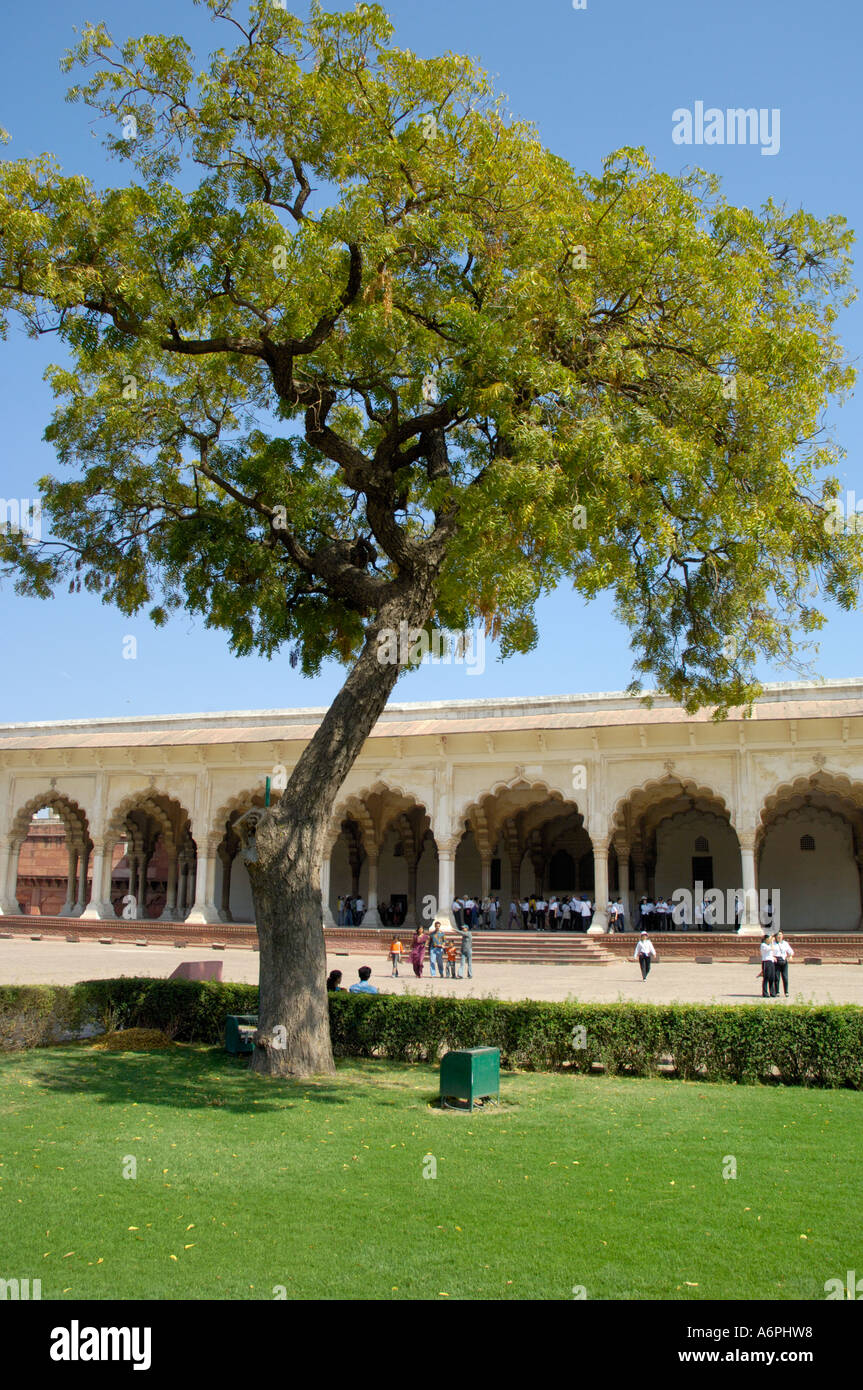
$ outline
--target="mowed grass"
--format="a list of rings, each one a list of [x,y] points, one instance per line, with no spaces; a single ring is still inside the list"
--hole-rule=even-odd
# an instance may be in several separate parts
[[[42,1299],[271,1299],[280,1285],[291,1299],[571,1299],[577,1285],[592,1299],[823,1299],[825,1280],[863,1267],[860,1226],[862,1093],[535,1074],[502,1075],[502,1107],[468,1114],[436,1109],[436,1068],[356,1061],[340,1063],[337,1077],[319,1084],[271,1082],[249,1076],[244,1062],[214,1048],[184,1046],[160,1053],[107,1053],[76,1045],[3,1056],[0,1070],[0,1277],[42,1278]],[[132,1157],[138,1177],[123,1177]]]

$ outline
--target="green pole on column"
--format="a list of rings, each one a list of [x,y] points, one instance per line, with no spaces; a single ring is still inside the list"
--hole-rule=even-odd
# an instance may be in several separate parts
[[[271,778],[267,776],[265,786],[265,807],[269,807],[270,803],[271,787]]]

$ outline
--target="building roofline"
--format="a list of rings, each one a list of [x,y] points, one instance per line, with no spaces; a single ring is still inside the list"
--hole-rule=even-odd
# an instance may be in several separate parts
[[[387,705],[376,726],[422,717],[436,721],[494,717],[529,717],[534,713],[556,714],[644,710],[646,718],[658,710],[681,710],[679,703],[664,695],[646,691],[636,695],[625,692],[602,692],[561,695],[510,696],[440,701],[394,702]],[[0,739],[65,733],[130,732],[149,730],[226,728],[239,726],[311,726],[318,724],[327,712],[328,706],[107,717],[0,724]],[[821,697],[819,703],[830,704],[863,697],[863,676],[838,679],[765,683],[755,708]],[[709,718],[709,712],[701,711],[697,719]],[[652,700],[652,711],[643,701]]]

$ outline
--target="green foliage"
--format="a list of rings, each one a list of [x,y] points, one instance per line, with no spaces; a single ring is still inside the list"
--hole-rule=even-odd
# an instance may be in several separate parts
[[[424,60],[393,44],[393,28],[378,5],[330,15],[314,4],[307,22],[259,0],[243,29],[232,0],[207,0],[214,17],[238,24],[242,41],[199,64],[181,36],[149,35],[116,45],[102,26],[88,26],[65,66],[92,70],[72,92],[107,121],[107,146],[127,167],[127,183],[101,192],[44,157],[0,164],[0,321],[16,313],[34,333],[54,328],[72,353],[73,367],[49,372],[59,405],[47,435],[74,478],[41,480],[49,544],[0,536],[0,551],[21,592],[46,596],[65,580],[131,612],[146,607],[157,624],[181,606],[226,632],[234,651],[272,653],[286,642],[307,674],[332,654],[348,663],[412,576],[432,593],[430,618],[451,628],[482,620],[505,654],[534,644],[536,599],[563,582],[585,599],[610,588],[633,635],[637,671],[690,707],[746,703],[757,656],[794,663],[797,638],[824,622],[812,590],[847,608],[856,601],[862,565],[860,538],[825,526],[839,452],[825,431],[824,408],[854,381],[833,326],[848,295],[850,233],[841,220],[768,204],[756,211],[727,204],[708,174],[663,175],[641,149],[618,150],[596,175],[580,174],[543,147],[531,125],[508,120],[485,72],[458,54]]]
[[[67,1013],[67,1000],[55,987],[45,986],[0,986],[0,1050],[11,1050],[50,1044]]]
[[[682,1079],[749,1083],[774,1080],[790,1085],[863,1088],[863,1010],[858,1006],[662,1005],[634,1003],[596,1004],[416,996],[368,995],[346,992],[329,994],[332,1042],[335,1056],[435,1063],[449,1048],[499,1047],[504,1068],[585,1072],[600,1064],[609,1075],[651,1076],[670,1069]],[[256,1014],[259,990],[250,984],[125,978],[52,987],[7,986],[0,988],[0,1047],[41,1045],[55,1038],[54,1025],[77,1029],[110,1015],[117,1028],[160,1029],[179,1042],[222,1043],[227,1014]]]

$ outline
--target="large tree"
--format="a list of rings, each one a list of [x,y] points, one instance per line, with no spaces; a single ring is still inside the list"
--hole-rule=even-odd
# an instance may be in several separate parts
[[[538,596],[565,580],[584,598],[611,588],[633,638],[637,671],[692,709],[710,703],[719,713],[753,698],[755,658],[792,659],[797,634],[819,626],[818,591],[848,608],[855,602],[861,568],[858,542],[824,523],[836,450],[822,428],[825,405],[853,379],[832,330],[847,285],[850,235],[839,217],[824,220],[769,204],[758,212],[728,205],[708,175],[664,175],[636,148],[610,156],[599,175],[579,174],[504,111],[486,76],[464,56],[421,59],[392,45],[392,26],[377,6],[301,20],[266,2],[240,21],[230,0],[206,0],[236,42],[199,70],[182,37],[146,36],[116,46],[102,26],[88,26],[66,63],[92,69],[72,92],[107,119],[107,145],[128,167],[121,185],[102,191],[44,158],[5,162],[0,179],[0,310],[21,316],[32,333],[57,332],[73,364],[50,369],[58,404],[47,434],[70,475],[40,480],[48,535],[39,543],[9,534],[0,543],[20,593],[48,596],[64,581],[96,592],[128,614],[146,607],[157,624],[181,606],[227,632],[233,651],[272,653],[286,644],[307,675],[334,656],[350,671],[276,805],[244,826],[261,952],[259,1071],[299,1075],[331,1071],[318,864],[337,793],[405,666],[381,659],[388,630],[484,625],[506,654],[533,646]]]

